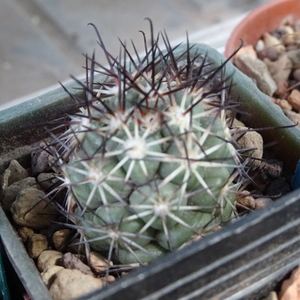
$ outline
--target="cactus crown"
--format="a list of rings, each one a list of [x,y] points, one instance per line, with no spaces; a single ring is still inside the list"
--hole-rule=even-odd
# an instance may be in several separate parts
[[[180,247],[196,235],[211,231],[214,227],[230,219],[234,211],[235,194],[241,183],[239,178],[242,168],[236,151],[232,145],[233,139],[227,124],[226,110],[230,110],[228,91],[230,87],[230,78],[224,78],[225,63],[214,69],[206,60],[205,54],[197,52],[197,45],[184,44],[172,48],[166,34],[159,34],[155,40],[151,25],[151,46],[145,49],[145,54],[140,56],[134,48],[135,59],[123,43],[118,58],[114,58],[107,50],[99,34],[99,44],[106,56],[108,65],[102,66],[96,62],[94,56],[90,60],[86,84],[80,83],[86,95],[85,100],[79,99],[70,93],[79,103],[87,106],[79,113],[70,117],[71,126],[68,131],[61,136],[63,186],[68,188],[68,206],[76,205],[72,218],[75,227],[83,233],[83,242],[87,242],[96,250],[109,252],[110,258],[115,252],[121,263],[146,263]],[[163,39],[163,48],[159,46],[159,36]]]

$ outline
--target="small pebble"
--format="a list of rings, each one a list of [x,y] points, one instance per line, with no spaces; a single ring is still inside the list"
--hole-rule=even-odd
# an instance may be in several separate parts
[[[269,71],[266,65],[262,60],[258,59],[247,53],[245,53],[241,55],[235,60],[235,65],[245,74],[249,76],[250,78],[254,79],[259,89],[266,94],[270,96],[272,96],[276,90],[277,88],[276,84]]]
[[[240,207],[241,206],[243,208],[247,208],[251,210],[257,210],[262,208],[274,202],[269,198],[262,197],[260,198],[255,199],[251,194],[249,191],[245,190],[243,192],[239,194],[236,200]]]
[[[45,191],[50,191],[54,187],[58,186],[59,182],[59,180],[56,175],[55,173],[40,173],[37,177],[37,182],[42,186]]]
[[[266,47],[264,41],[261,39],[260,38],[257,42],[257,43],[254,48],[256,52],[259,52],[264,51],[262,50]]]
[[[266,47],[272,47],[276,50],[278,54],[283,54],[281,53],[285,52],[285,47],[278,38],[274,36],[267,32],[263,34],[263,38]]]
[[[108,264],[108,260],[103,257],[103,256],[96,252],[92,251],[89,256],[89,263],[91,268],[96,272],[104,272],[107,268]],[[110,260],[109,265],[113,265],[113,262],[111,261]]]
[[[4,171],[3,176],[3,181],[2,186],[3,190],[7,187],[16,182],[28,177],[29,175],[26,169],[25,169],[15,160],[11,160],[11,161],[7,169]]]
[[[45,268],[45,269],[41,274],[42,279],[45,284],[49,289],[54,280],[54,275],[58,272],[64,269],[64,267],[60,266],[52,265],[50,265]]]
[[[282,54],[277,61],[272,61],[267,58],[264,59],[265,64],[266,64],[270,73],[272,77],[275,81],[276,82],[280,80],[288,80],[289,77],[293,66],[292,63],[287,54]]]
[[[273,200],[269,198],[258,198],[256,199],[255,200],[255,205],[254,210],[258,210],[267,206],[268,205],[272,204],[273,202]]]
[[[243,208],[255,209],[255,201],[253,197],[250,193],[250,192],[245,190],[240,193],[239,194],[236,199],[237,203]]]
[[[257,53],[257,57],[262,60],[264,60],[266,58],[270,60],[270,61],[274,61],[278,59],[279,55],[277,51],[272,47],[265,47],[264,49],[258,52]]]
[[[57,231],[53,234],[52,239],[53,243],[55,247],[58,251],[62,251],[63,250],[67,247],[70,235],[71,234],[71,230],[69,229],[62,229]]]
[[[288,97],[287,100],[292,106],[295,110],[299,111],[300,109],[300,91],[296,90],[298,89],[293,89],[291,93]]]
[[[262,160],[260,168],[261,168],[261,172],[266,181],[271,181],[275,179],[280,177],[282,175],[283,167],[283,162],[275,159],[271,159],[269,160]]]
[[[272,102],[280,106],[282,110],[290,110],[288,111],[292,110],[292,106],[291,105],[287,100],[283,99],[278,99],[272,98],[272,100],[271,98]]]
[[[289,86],[288,80],[284,79],[277,79],[276,82],[277,86],[276,95],[281,99],[286,99],[289,95],[288,84]],[[292,106],[290,104],[290,106],[292,110]]]
[[[300,288],[299,290],[300,284],[300,267],[299,267],[293,271],[289,279],[285,280],[282,285],[281,288],[281,289],[278,295],[279,300],[300,300]]]
[[[11,211],[14,222],[19,225],[35,229],[41,229],[49,226],[52,221],[56,218],[57,213],[58,213],[54,204],[49,202],[49,198],[45,198],[45,194],[43,191],[32,188],[26,188],[18,193],[16,199],[11,206],[10,211]]]
[[[84,274],[78,270],[74,269],[75,270],[67,269],[63,269],[55,274],[54,277],[53,282],[50,287],[49,291],[54,300],[70,300],[77,299],[87,294],[97,290],[104,286],[104,281],[89,275]]]
[[[44,235],[40,234],[33,234],[28,240],[27,247],[28,253],[30,257],[34,259],[38,257],[42,252],[48,248],[48,244],[47,239]]]
[[[43,142],[39,145],[40,146],[34,150],[36,151],[32,151],[31,156],[31,169],[33,174],[36,175],[42,172],[46,172],[51,170],[51,166],[49,163],[49,157],[52,149]]]
[[[93,275],[93,272],[92,272],[90,267],[82,262],[78,257],[73,254],[69,252],[64,254],[60,261],[61,265],[67,269],[76,269],[80,271],[85,274],[89,275]]]
[[[234,58],[234,59],[238,59],[239,56],[245,53],[247,53],[255,57],[257,57],[257,54],[253,46],[251,45],[246,45],[248,46],[243,46],[236,54]]]
[[[30,228],[26,227],[21,227],[18,229],[18,233],[23,242],[23,243],[27,243],[29,238],[30,238],[34,235],[34,231]]]
[[[45,250],[47,251],[43,251],[39,256],[37,262],[37,267],[40,272],[43,272],[48,266],[59,265],[60,259],[61,259],[63,255],[61,252],[54,250]]]
[[[258,132],[254,131],[249,131],[248,132],[246,128],[241,127],[240,129],[245,131],[247,132],[237,139],[237,141],[239,149],[250,149],[242,152],[244,157],[245,156],[250,159],[249,165],[251,165],[253,169],[255,169],[259,167],[263,156],[263,141],[262,137]]]
[[[37,187],[36,181],[34,177],[28,177],[13,183],[6,188],[4,189],[2,197],[2,203],[5,210],[10,210],[11,204],[15,201],[17,196],[20,191],[30,187],[34,188],[38,188]]]

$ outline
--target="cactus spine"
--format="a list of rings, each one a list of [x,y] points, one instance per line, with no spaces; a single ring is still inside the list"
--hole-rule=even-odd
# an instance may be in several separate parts
[[[165,34],[161,34],[166,50],[162,50],[154,38],[153,33],[150,48],[145,47],[145,55],[133,59],[127,48],[122,44],[119,58],[113,58],[106,49],[100,37],[99,42],[107,58],[108,67],[101,66],[96,63],[93,56],[90,60],[90,75],[86,83],[82,85],[86,95],[86,108],[76,115],[71,117],[71,125],[68,131],[61,137],[64,151],[62,156],[67,163],[62,163],[63,186],[68,188],[69,208],[75,199],[76,207],[73,219],[91,247],[100,251],[115,252],[121,263],[146,263],[180,247],[194,236],[208,232],[217,225],[230,219],[234,211],[235,195],[241,181],[238,177],[242,171],[226,119],[226,110],[230,109],[228,98],[229,81],[224,78],[223,70],[225,63],[216,68],[211,68],[202,54],[197,52],[197,45],[182,45],[172,48]],[[101,73],[100,80],[95,79],[94,73]],[[95,72],[95,67],[101,68]]]

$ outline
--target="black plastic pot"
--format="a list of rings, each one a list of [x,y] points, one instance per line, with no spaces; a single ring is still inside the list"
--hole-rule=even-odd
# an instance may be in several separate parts
[[[4,255],[5,255],[3,249],[2,243],[0,243],[0,299],[6,300],[10,300],[10,297],[9,288],[7,284],[6,272],[6,268],[4,264],[3,254]]]
[[[105,288],[81,299],[145,299],[259,299],[277,287],[278,282],[300,263],[300,196],[298,191],[294,191],[266,208],[248,215],[223,229],[196,242],[128,275]],[[62,116],[70,110],[72,102],[62,88],[0,113],[0,140],[2,138],[0,164],[0,174],[11,158],[22,160],[31,151],[28,145],[28,153],[21,153],[18,147],[37,142],[44,138],[44,129],[40,128],[40,124]],[[51,298],[34,265],[4,213],[0,207],[0,234],[7,256],[32,300],[46,300]],[[252,115],[256,112],[256,127],[273,126],[279,122],[282,126],[293,125],[274,104],[263,102],[266,96],[259,91],[251,80],[228,63],[225,70],[233,74],[232,97],[241,100],[241,108]],[[300,156],[300,132],[296,127],[283,130],[273,131],[271,137],[281,141],[277,151],[286,164],[293,168]],[[197,48],[204,52],[213,65],[224,61],[223,57],[211,48],[201,45]],[[76,93],[76,84],[72,83],[67,87]],[[261,121],[260,115],[271,114]],[[241,93],[245,96],[238,98]]]

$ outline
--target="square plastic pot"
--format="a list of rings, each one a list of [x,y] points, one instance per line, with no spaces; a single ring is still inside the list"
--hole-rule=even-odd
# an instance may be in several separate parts
[[[81,299],[121,299],[213,299],[259,299],[267,294],[276,287],[282,278],[300,263],[300,196],[297,190],[261,210],[251,213],[227,227],[167,256],[120,279],[115,283]],[[17,106],[0,112],[0,138],[1,142],[0,173],[12,158],[23,160],[18,147],[38,142],[45,137],[45,129],[40,125],[71,112],[73,103],[63,89],[61,88]],[[32,300],[43,300],[52,299],[33,263],[2,209],[0,207],[0,234],[7,256]],[[292,128],[295,135],[299,140],[300,133],[298,129]],[[74,83],[70,83],[67,89],[75,89]],[[295,148],[293,153],[300,153],[300,148]]]

